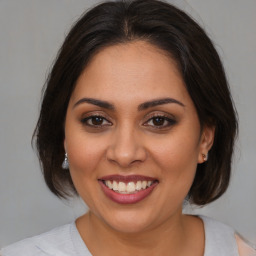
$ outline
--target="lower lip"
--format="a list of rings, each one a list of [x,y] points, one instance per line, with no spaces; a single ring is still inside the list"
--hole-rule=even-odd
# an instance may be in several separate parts
[[[156,182],[155,182],[149,187],[145,189],[139,191],[132,194],[124,194],[118,193],[109,188],[105,185],[103,181],[99,181],[100,184],[104,193],[108,198],[117,203],[122,204],[134,204],[141,201],[151,194],[151,193],[158,183]]]

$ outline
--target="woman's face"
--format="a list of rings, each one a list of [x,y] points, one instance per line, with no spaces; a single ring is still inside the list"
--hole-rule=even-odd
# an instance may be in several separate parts
[[[203,154],[208,152],[214,132],[207,128],[201,130],[196,110],[174,61],[158,49],[147,43],[138,41],[133,43],[117,45],[105,48],[94,57],[81,75],[69,102],[65,125],[65,138],[64,145],[69,157],[70,172],[75,186],[79,194],[88,206],[95,217],[116,230],[126,232],[138,232],[144,230],[149,230],[162,224],[171,218],[180,216],[183,201],[191,186],[195,175],[197,164],[203,162]]]

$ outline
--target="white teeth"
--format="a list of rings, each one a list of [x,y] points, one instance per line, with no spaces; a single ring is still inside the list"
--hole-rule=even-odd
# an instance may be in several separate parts
[[[126,192],[126,184],[123,182],[119,182],[118,187],[118,191],[121,192]]]
[[[147,186],[147,181],[142,181],[142,187],[144,190]]]
[[[128,185],[127,183],[126,188],[127,192],[135,192],[136,189],[135,184],[134,182],[128,182]]]
[[[107,180],[106,182],[105,180],[105,185],[109,188],[117,192],[125,194],[134,193],[137,191],[139,191],[145,189],[153,184],[153,181],[137,181],[136,183],[132,182],[125,183],[120,181],[121,182]]]
[[[111,189],[113,189],[113,185],[112,185],[111,181],[107,180],[109,181],[106,181],[106,185]]]
[[[118,183],[115,181],[113,181],[113,189],[114,191],[118,191]]]
[[[139,180],[136,184],[136,190],[141,190],[142,186],[141,180],[140,182]]]

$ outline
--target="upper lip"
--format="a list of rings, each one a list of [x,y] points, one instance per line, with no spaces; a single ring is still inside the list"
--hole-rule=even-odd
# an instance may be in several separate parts
[[[114,174],[116,175],[112,175],[104,176],[98,179],[101,180],[105,181],[107,180],[114,181],[118,181],[126,183],[130,182],[143,181],[157,181],[157,179],[152,177],[140,175],[120,175]]]

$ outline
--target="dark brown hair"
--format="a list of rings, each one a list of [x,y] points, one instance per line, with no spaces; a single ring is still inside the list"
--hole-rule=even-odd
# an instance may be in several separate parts
[[[51,191],[57,196],[66,198],[74,193],[77,194],[68,170],[63,170],[61,166],[64,156],[64,124],[68,103],[78,78],[91,58],[99,51],[107,46],[125,43],[135,40],[144,40],[164,51],[176,61],[189,93],[197,110],[201,125],[212,125],[216,127],[214,143],[209,153],[209,161],[198,165],[194,181],[189,193],[190,201],[199,205],[203,205],[213,201],[222,195],[227,189],[230,178],[233,148],[237,130],[237,123],[236,114],[221,61],[210,39],[199,25],[184,12],[165,2],[154,0],[136,0],[134,1],[111,1],[100,4],[83,15],[73,27],[67,36],[59,52],[45,85],[40,114],[33,138],[36,144],[42,169],[46,183]]]

